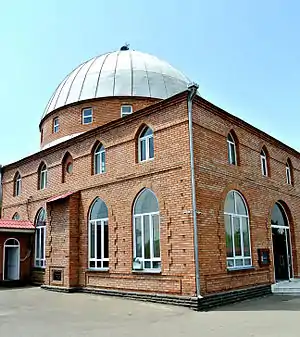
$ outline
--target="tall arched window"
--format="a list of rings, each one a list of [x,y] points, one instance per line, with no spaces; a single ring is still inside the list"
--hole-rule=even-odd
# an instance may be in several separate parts
[[[16,214],[15,212],[12,219],[15,220],[20,220],[20,216],[19,213],[16,212]]]
[[[21,195],[22,184],[22,180],[21,176],[19,172],[17,172],[14,179],[14,196],[18,196]]]
[[[268,165],[267,154],[265,150],[263,148],[260,153],[261,163],[261,167],[262,175],[264,176],[268,176]]]
[[[94,151],[93,158],[94,174],[98,174],[103,173],[106,171],[106,155],[104,146],[100,143],[96,146],[96,147]]]
[[[148,189],[144,189],[138,196],[135,202],[133,212],[134,253],[133,269],[145,269],[160,270],[161,266],[160,245],[159,211],[158,201],[154,193]]]
[[[293,180],[292,169],[291,161],[288,159],[286,163],[286,180],[287,184],[291,185],[293,184]]]
[[[47,167],[45,163],[42,163],[39,168],[38,175],[38,189],[42,190],[46,188],[47,186]]]
[[[38,212],[36,217],[35,224],[36,229],[35,236],[35,267],[45,268],[46,262],[45,256],[46,238],[46,212],[44,208],[41,208]]]
[[[232,133],[229,133],[227,137],[228,156],[228,160],[229,164],[236,165],[237,165],[237,155],[236,146],[236,142]]]
[[[67,176],[72,174],[73,170],[73,159],[70,153],[68,152],[66,152],[63,158],[62,163],[62,182],[63,184],[66,180]]]
[[[154,146],[153,135],[153,131],[150,127],[145,127],[142,131],[139,137],[139,161],[145,161],[150,160],[154,158]]]
[[[89,217],[89,241],[88,245],[89,255],[89,268],[94,269],[107,269],[109,266],[109,251],[108,216],[108,210],[106,204],[100,198],[96,198],[91,207]]]
[[[236,191],[230,191],[227,195],[225,200],[224,213],[226,237],[227,265],[228,268],[241,268],[252,265],[251,256],[250,238],[249,223],[249,219],[247,207],[245,202],[241,195]]]

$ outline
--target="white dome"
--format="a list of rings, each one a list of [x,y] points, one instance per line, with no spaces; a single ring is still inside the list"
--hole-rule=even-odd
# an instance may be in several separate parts
[[[94,98],[116,96],[129,96],[150,97],[164,99],[169,97],[186,89],[190,81],[186,76],[166,62],[158,59],[157,57],[137,51],[129,50],[128,49],[117,51],[98,56],[80,65],[67,76],[59,85],[50,99],[44,112],[43,117],[52,111],[58,108],[71,103]]]

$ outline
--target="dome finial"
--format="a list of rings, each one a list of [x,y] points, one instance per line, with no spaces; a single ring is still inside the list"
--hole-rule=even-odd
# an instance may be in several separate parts
[[[129,50],[129,48],[130,44],[126,42],[120,49],[120,51],[125,51]]]

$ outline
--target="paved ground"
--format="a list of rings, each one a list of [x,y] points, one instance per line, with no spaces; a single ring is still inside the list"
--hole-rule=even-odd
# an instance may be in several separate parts
[[[67,337],[90,336],[112,337],[119,336],[159,337],[180,336],[227,337],[266,336],[279,337],[300,336],[300,298],[275,296],[248,301],[238,304],[220,308],[209,312],[195,312],[185,308],[147,303],[116,298],[84,294],[64,294],[49,292],[35,288],[25,288],[9,290],[0,290],[0,336],[15,337]]]

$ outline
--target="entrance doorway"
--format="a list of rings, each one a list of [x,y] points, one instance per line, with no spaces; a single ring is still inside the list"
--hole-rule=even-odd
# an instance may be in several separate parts
[[[9,239],[5,241],[4,248],[4,254],[3,275],[3,280],[10,281],[15,280],[19,280],[20,268],[20,245],[18,240],[14,239]]]
[[[277,281],[288,280],[293,277],[292,272],[292,261],[291,250],[290,231],[288,219],[284,210],[280,203],[276,203],[273,208],[271,218],[272,235],[273,249],[273,256],[275,275],[275,279],[277,283]]]

